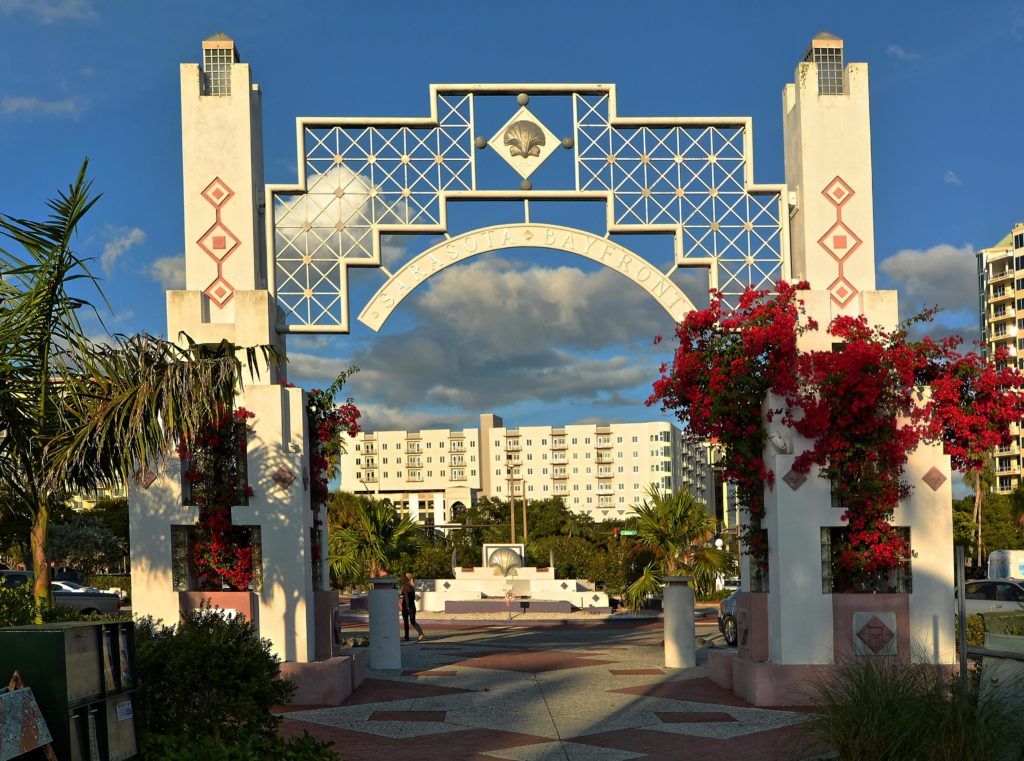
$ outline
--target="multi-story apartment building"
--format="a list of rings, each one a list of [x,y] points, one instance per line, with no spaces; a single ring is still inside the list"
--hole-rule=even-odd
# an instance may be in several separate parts
[[[688,440],[678,428],[667,422],[568,425],[559,428],[548,426],[505,427],[500,416],[483,414],[478,427],[460,431],[444,430],[363,432],[350,442],[341,460],[341,488],[388,499],[401,510],[428,524],[448,523],[459,503],[467,505],[478,496],[535,500],[560,497],[571,510],[591,515],[597,521],[627,517],[652,483],[666,493],[686,488],[714,512],[716,501],[709,445]]]
[[[1024,223],[1018,223],[1006,237],[993,247],[978,251],[979,306],[981,335],[986,356],[991,357],[1002,347],[1018,367],[1024,368]],[[993,490],[999,493],[1010,493],[1020,483],[1022,470],[1021,450],[1023,445],[1020,424],[1013,426],[1013,442],[998,448],[993,454],[993,464],[996,476]]]

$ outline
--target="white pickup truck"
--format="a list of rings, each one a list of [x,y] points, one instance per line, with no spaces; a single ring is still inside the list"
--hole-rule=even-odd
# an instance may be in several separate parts
[[[59,582],[53,582],[51,588],[55,605],[71,608],[85,614],[100,613],[104,614],[117,613],[120,606],[120,597],[116,594],[104,592],[87,587],[80,587],[73,589],[67,584]],[[12,587],[32,583],[34,577],[30,571],[12,570],[0,570],[0,582],[3,586]]]

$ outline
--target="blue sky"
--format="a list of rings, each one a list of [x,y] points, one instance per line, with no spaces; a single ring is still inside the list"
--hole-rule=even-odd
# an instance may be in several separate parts
[[[755,179],[783,183],[780,93],[813,34],[824,28],[846,39],[847,61],[867,61],[871,66],[876,238],[880,287],[899,288],[906,313],[928,303],[946,308],[937,327],[977,335],[973,250],[993,244],[1024,216],[1024,190],[1018,162],[1024,106],[1018,90],[1024,44],[1024,2],[691,3],[683,2],[488,3],[484,2],[130,2],[118,0],[0,0],[0,212],[36,216],[56,187],[68,183],[85,155],[102,200],[82,227],[79,250],[92,258],[114,312],[107,321],[113,330],[165,332],[164,289],[179,277],[183,243],[178,63],[199,61],[201,39],[222,30],[232,37],[263,89],[266,181],[295,182],[295,116],[427,115],[427,86],[433,82],[615,82],[623,115],[751,115],[754,123]],[[483,411],[496,411],[513,425],[655,418],[642,404],[667,349],[650,345],[653,334],[671,332],[669,319],[639,289],[616,275],[568,254],[524,252],[486,257],[447,270],[415,291],[378,336],[361,329],[348,336],[289,339],[292,381],[321,386],[352,361],[364,368],[351,387],[373,426],[468,425]],[[459,299],[460,281],[489,283],[477,300]]]

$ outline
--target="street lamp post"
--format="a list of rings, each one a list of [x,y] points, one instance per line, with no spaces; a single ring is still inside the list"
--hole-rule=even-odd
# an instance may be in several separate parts
[[[511,517],[510,526],[510,543],[515,544],[516,527],[515,503],[513,485],[514,485],[513,468],[511,462],[511,455],[506,453],[506,468],[508,480],[509,492],[510,513]]]

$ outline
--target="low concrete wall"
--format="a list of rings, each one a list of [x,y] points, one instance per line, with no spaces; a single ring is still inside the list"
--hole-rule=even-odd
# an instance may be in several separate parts
[[[279,668],[280,677],[294,683],[297,689],[291,701],[291,705],[320,705],[339,706],[353,691],[353,658],[349,656],[337,656],[327,660],[306,663],[282,662]]]
[[[498,599],[493,600],[449,600],[445,602],[445,613],[474,613],[491,612],[502,613],[506,612],[519,613],[523,612],[554,613],[570,613],[574,610],[572,604],[567,601],[537,600],[512,600],[508,602]]]
[[[366,670],[368,666],[368,648],[363,647],[361,648],[345,648],[340,651],[340,655],[351,658],[351,689],[353,693],[366,680]]]

